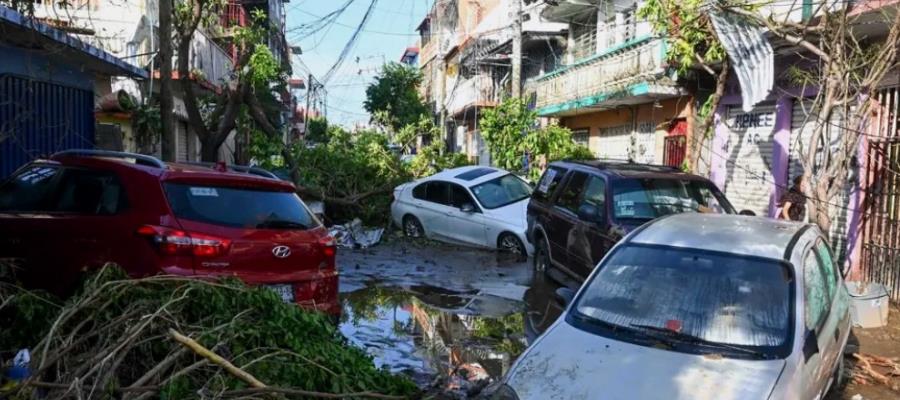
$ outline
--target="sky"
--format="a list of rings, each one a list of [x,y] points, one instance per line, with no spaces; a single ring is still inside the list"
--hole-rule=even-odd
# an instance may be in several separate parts
[[[406,47],[415,45],[419,34],[415,30],[430,8],[434,0],[378,0],[367,23],[341,67],[326,84],[327,96],[327,116],[330,122],[350,127],[358,122],[367,123],[370,117],[363,108],[366,87],[379,71],[384,62],[398,61]],[[294,75],[304,76],[311,72],[314,77],[323,77],[337,60],[344,47],[363,18],[372,0],[354,0],[349,6],[335,21],[318,32],[303,38],[295,28],[307,25],[341,7],[348,0],[293,0],[285,4],[287,25],[287,39],[290,46],[300,46],[303,53],[293,60]]]

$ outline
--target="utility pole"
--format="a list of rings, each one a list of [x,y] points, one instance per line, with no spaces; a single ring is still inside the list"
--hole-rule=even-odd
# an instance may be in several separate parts
[[[311,93],[313,89],[313,77],[311,73],[308,76],[307,86],[306,101],[306,105],[304,111],[304,135],[308,133],[310,114],[310,105]]]
[[[172,87],[172,67],[173,63],[172,30],[173,0],[159,0],[159,33],[160,83],[160,105],[162,157],[164,161],[175,161],[176,155],[176,140],[174,126],[174,103]]]
[[[513,0],[512,9],[514,16],[513,20],[512,57],[511,63],[512,95],[513,98],[522,98],[522,80],[521,76],[522,66],[522,0]]]

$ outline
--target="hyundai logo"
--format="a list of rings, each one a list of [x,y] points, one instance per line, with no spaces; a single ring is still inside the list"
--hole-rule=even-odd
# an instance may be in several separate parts
[[[272,253],[275,257],[280,258],[286,258],[291,255],[291,250],[288,246],[280,245],[281,246],[277,246],[272,249]]]

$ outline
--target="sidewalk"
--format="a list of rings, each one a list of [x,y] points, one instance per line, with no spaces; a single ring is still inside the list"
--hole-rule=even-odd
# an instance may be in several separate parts
[[[828,396],[826,400],[894,400],[900,398],[900,368],[894,370],[892,376],[890,367],[872,364],[872,368],[878,373],[883,374],[888,380],[886,384],[878,381],[862,369],[862,364],[853,355],[854,353],[885,358],[896,365],[900,365],[900,311],[896,306],[892,306],[887,326],[882,328],[868,329],[853,329],[845,354],[845,363],[846,385]]]

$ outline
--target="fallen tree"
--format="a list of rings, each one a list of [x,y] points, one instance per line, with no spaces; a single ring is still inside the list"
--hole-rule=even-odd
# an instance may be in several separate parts
[[[170,399],[260,397],[275,394],[288,398],[402,398],[416,392],[414,384],[407,379],[376,368],[363,350],[350,346],[326,317],[283,303],[275,293],[264,289],[248,288],[236,280],[214,281],[169,276],[129,279],[117,268],[107,267],[88,278],[75,296],[64,302],[8,284],[0,287],[0,357],[5,359],[18,348],[31,348],[31,376],[0,397],[53,399],[70,398],[120,397],[124,399],[166,398]]]

